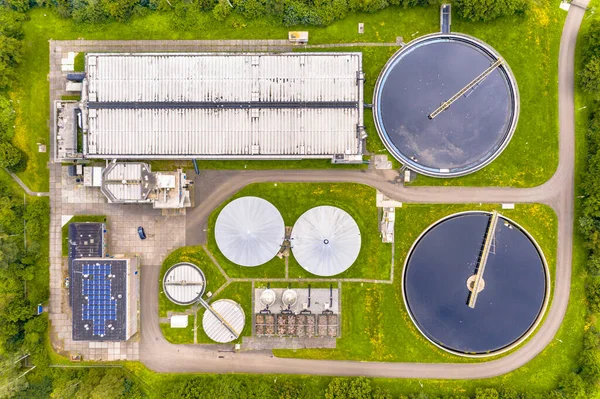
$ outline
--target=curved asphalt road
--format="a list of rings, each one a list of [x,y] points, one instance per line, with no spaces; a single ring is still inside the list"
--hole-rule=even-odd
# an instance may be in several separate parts
[[[483,363],[468,364],[434,363],[390,363],[290,359],[274,358],[270,352],[219,353],[214,347],[197,345],[172,345],[163,338],[158,321],[158,282],[160,267],[145,266],[142,275],[140,360],[149,368],[159,372],[268,373],[405,378],[466,379],[494,377],[521,367],[537,355],[550,343],[561,324],[568,305],[571,277],[574,183],[574,54],[578,30],[585,11],[578,7],[571,7],[563,29],[559,59],[559,118],[560,128],[559,151],[559,166],[554,176],[542,186],[527,189],[434,187],[405,188],[397,183],[398,173],[391,171],[360,171],[338,170],[300,171],[203,171],[203,181],[197,181],[198,187],[210,187],[210,196],[200,195],[201,201],[187,217],[188,236],[202,239],[205,234],[202,230],[211,211],[237,191],[250,183],[274,181],[325,182],[353,182],[367,184],[400,201],[426,203],[455,203],[502,202],[515,203],[538,202],[552,206],[558,217],[558,240],[556,274],[554,295],[546,320],[535,335],[517,351],[499,359]],[[589,0],[580,0],[579,4],[586,7]]]

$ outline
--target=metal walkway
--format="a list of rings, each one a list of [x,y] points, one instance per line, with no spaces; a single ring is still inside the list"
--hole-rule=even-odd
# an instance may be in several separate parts
[[[291,108],[295,109],[306,108],[358,108],[358,102],[352,101],[313,101],[279,102],[252,101],[242,102],[183,102],[171,101],[169,102],[88,102],[87,107],[90,109],[276,109],[287,109]]]
[[[464,87],[447,101],[442,103],[439,108],[432,112],[428,117],[429,119],[433,119],[448,108],[452,104],[465,94],[471,89],[480,83],[488,76],[498,67],[504,62],[502,58],[498,58],[494,63],[478,76]]]
[[[241,331],[239,332],[234,329],[216,310],[201,298],[199,298],[198,301],[206,310],[211,312],[221,323],[223,325],[235,336],[235,339],[239,338]]]
[[[493,242],[498,220],[499,216],[497,211],[493,211],[490,220],[486,234],[482,252],[479,261],[477,268],[475,281],[469,298],[468,306],[471,308],[475,308],[476,302],[478,295],[479,287],[483,278],[492,242]]]
[[[449,4],[442,4],[440,10],[440,31],[443,33],[450,33],[451,29],[451,5]]]

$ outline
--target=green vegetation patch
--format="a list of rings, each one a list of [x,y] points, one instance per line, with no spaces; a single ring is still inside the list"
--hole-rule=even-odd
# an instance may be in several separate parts
[[[175,264],[182,262],[188,262],[196,265],[202,270],[206,278],[207,285],[205,292],[211,291],[214,292],[225,283],[225,278],[214,264],[201,246],[189,246],[177,249],[167,256],[162,265],[159,278],[159,317],[167,317],[168,311],[183,313],[190,309],[192,306],[184,306],[178,305],[169,300],[163,291],[162,284],[163,278],[168,269]]]
[[[69,256],[69,235],[68,231],[70,223],[87,223],[85,222],[94,223],[106,223],[106,216],[102,215],[76,215],[71,218],[62,228],[62,256]]]
[[[81,100],[81,96],[79,95],[63,95],[62,97],[61,95],[61,100],[66,101],[79,101]]]
[[[84,72],[85,70],[85,53],[81,52],[80,52],[76,54],[74,61],[74,72]]]
[[[239,197],[248,196],[257,196],[271,202],[281,213],[286,226],[292,226],[304,212],[316,206],[329,205],[338,207],[349,213],[357,223],[361,233],[361,250],[355,263],[345,272],[332,278],[356,278],[389,280],[391,267],[391,247],[381,242],[378,224],[378,213],[375,200],[376,190],[365,185],[342,183],[338,184],[318,183],[259,183],[247,186],[230,199],[227,203]],[[219,250],[214,237],[214,227],[219,213],[226,203],[212,212],[209,218],[208,247],[218,261],[230,277],[263,278],[285,278],[285,266],[284,261],[276,257],[264,265],[252,268],[238,266],[227,260]],[[316,277],[299,266],[291,253],[289,259],[289,278],[307,278]]]
[[[450,354],[434,346],[415,328],[406,310],[401,289],[401,280],[405,260],[413,243],[426,228],[443,217],[459,212],[473,210],[488,211],[496,209],[503,215],[510,218],[528,230],[542,248],[553,277],[556,255],[557,225],[556,216],[551,208],[541,204],[517,205],[515,210],[503,210],[497,205],[406,205],[402,208],[396,208],[396,254],[393,284],[342,283],[342,337],[337,340],[337,349],[276,350],[276,356],[325,359],[372,361],[415,362],[462,362],[485,361],[477,359],[467,359]]]
[[[188,315],[188,327],[184,328],[171,328],[169,323],[161,323],[160,326],[162,333],[166,340],[172,343],[177,344],[194,344],[194,315]]]

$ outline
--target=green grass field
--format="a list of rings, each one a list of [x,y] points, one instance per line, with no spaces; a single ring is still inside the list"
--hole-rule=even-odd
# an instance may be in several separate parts
[[[468,210],[487,210],[498,209],[500,213],[514,220],[528,230],[536,239],[543,250],[553,276],[555,262],[557,221],[554,213],[550,208],[543,205],[520,205],[514,210],[500,210],[498,206],[490,205],[406,205],[396,210],[396,252],[394,284],[376,284],[342,283],[342,336],[336,349],[302,350],[293,351],[287,350],[276,351],[278,356],[291,357],[306,357],[324,359],[417,362],[447,362],[480,361],[462,358],[447,353],[430,344],[415,328],[405,309],[400,284],[404,263],[409,250],[419,234],[436,221],[447,215]]]
[[[541,184],[551,176],[557,166],[557,92],[556,83],[557,69],[556,60],[562,24],[566,14],[559,10],[555,0],[542,0],[532,3],[531,10],[526,17],[509,17],[486,23],[467,23],[457,18],[453,18],[453,30],[475,35],[492,45],[509,63],[517,78],[521,96],[521,115],[516,133],[511,143],[498,160],[478,173],[463,178],[446,180],[419,178],[415,184],[492,185],[530,186]],[[49,93],[47,80],[49,52],[48,39],[59,40],[80,38],[106,40],[117,39],[247,39],[282,39],[287,37],[287,29],[268,19],[245,21],[240,15],[232,16],[222,23],[217,23],[209,13],[200,14],[194,29],[180,28],[172,15],[158,12],[123,23],[110,23],[99,25],[78,25],[60,18],[50,9],[34,9],[29,13],[30,19],[25,25],[25,44],[24,61],[18,70],[18,78],[10,94],[16,105],[18,123],[13,142],[25,152],[29,160],[28,169],[19,175],[32,190],[43,191],[48,190],[48,153],[37,154],[37,142],[48,144]],[[434,5],[429,7],[402,8],[394,7],[372,14],[350,14],[343,20],[324,28],[309,27],[311,44],[351,42],[394,42],[398,35],[406,40],[439,30],[438,6]],[[327,160],[322,161],[284,162],[255,161],[251,162],[200,162],[201,168],[317,168],[332,167]],[[364,52],[364,67],[367,77],[365,100],[371,101],[373,86],[381,68],[393,50],[389,48],[365,49],[355,48]],[[367,148],[374,153],[386,153],[374,127],[372,119],[367,111],[366,124],[368,131]],[[358,22],[365,23],[365,33],[359,36],[356,27]],[[174,164],[169,162],[155,163],[170,169]],[[190,163],[182,163],[189,168]]]
[[[161,323],[160,326],[162,333],[166,340],[172,343],[177,344],[194,344],[194,316],[190,315],[188,318],[188,327],[184,328],[171,328],[169,323]]]
[[[247,186],[235,195],[231,200],[244,196],[255,196],[263,198],[272,203],[281,213],[286,226],[292,226],[305,211],[320,205],[330,205],[338,207],[349,213],[356,221],[361,232],[362,243],[360,252],[356,262],[345,272],[332,278],[357,278],[389,280],[391,267],[391,246],[381,243],[378,225],[377,209],[375,205],[375,190],[367,186],[356,184],[317,184],[295,183],[261,183]],[[208,247],[218,261],[230,277],[270,278],[285,277],[284,261],[276,257],[265,265],[252,268],[238,266],[227,260],[220,252],[214,238],[214,227],[217,217],[225,204],[213,211],[209,218]],[[289,278],[305,278],[316,277],[306,271],[297,263],[292,254],[289,258]]]

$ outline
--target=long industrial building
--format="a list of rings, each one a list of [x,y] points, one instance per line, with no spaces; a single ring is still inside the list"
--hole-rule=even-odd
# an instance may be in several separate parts
[[[363,114],[363,80],[361,53],[286,53],[280,54],[248,53],[90,53],[86,55],[86,71],[81,100],[83,142],[81,158],[102,159],[296,159],[323,158],[342,163],[362,161],[364,131]]]

